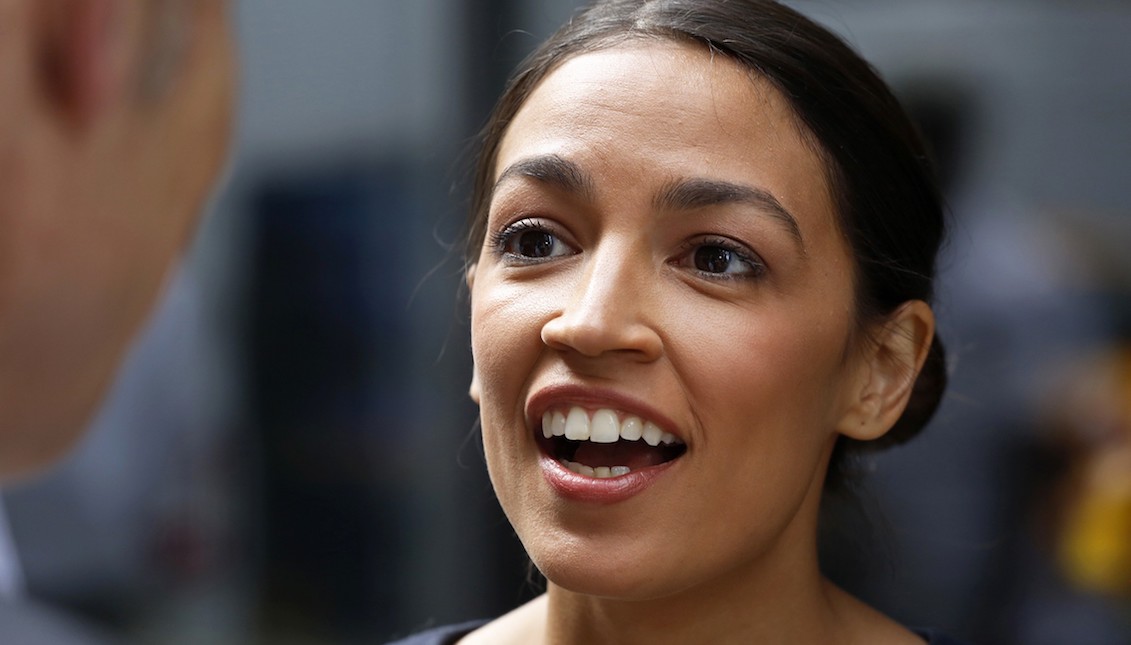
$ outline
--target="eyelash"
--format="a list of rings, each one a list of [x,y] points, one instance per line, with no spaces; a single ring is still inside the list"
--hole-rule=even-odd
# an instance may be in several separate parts
[[[552,228],[545,223],[535,218],[523,218],[490,235],[490,244],[493,251],[498,257],[505,257],[515,262],[523,264],[536,264],[559,256],[552,255],[544,257],[534,257],[516,253],[508,248],[521,234],[528,232],[541,232],[553,238],[557,244],[568,246]]]
[[[755,280],[764,276],[768,269],[765,263],[759,256],[744,245],[728,238],[717,236],[706,236],[692,240],[685,244],[673,263],[679,265],[685,265],[704,279],[722,281]],[[725,273],[705,271],[698,269],[694,266],[694,253],[706,247],[715,247],[731,253],[735,259],[749,267],[749,273]]]
[[[763,260],[746,246],[728,238],[720,236],[703,236],[690,241],[684,244],[672,264],[688,268],[707,280],[724,281],[754,280],[762,277],[768,270]],[[552,228],[545,223],[535,218],[523,218],[490,235],[490,247],[496,256],[505,258],[519,264],[538,264],[566,254],[553,254],[557,245],[568,246]],[[729,261],[737,261],[749,268],[749,272],[737,273],[716,272],[699,269],[695,266],[695,253],[704,248],[718,248],[734,256]],[[550,255],[539,257],[518,253],[510,248],[520,235],[529,232],[541,232],[554,240]]]

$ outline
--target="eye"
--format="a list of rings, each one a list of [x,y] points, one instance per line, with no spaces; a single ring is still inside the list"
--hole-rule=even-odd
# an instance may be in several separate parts
[[[765,265],[758,256],[743,245],[725,238],[709,238],[695,241],[688,245],[676,262],[677,265],[692,269],[713,279],[756,278],[766,271]]]
[[[546,225],[536,220],[525,219],[514,223],[494,235],[493,243],[497,253],[522,261],[539,261],[573,254],[574,250]]]
[[[733,273],[732,268],[738,258],[737,254],[730,250],[719,246],[701,246],[694,251],[693,264],[696,269],[709,273]],[[740,270],[745,267],[739,267]]]

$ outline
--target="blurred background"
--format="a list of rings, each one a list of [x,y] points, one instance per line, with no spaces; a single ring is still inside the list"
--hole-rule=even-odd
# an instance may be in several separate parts
[[[239,0],[233,3],[244,69],[239,124],[229,176],[196,243],[77,454],[50,474],[2,492],[28,592],[137,643],[373,643],[439,623],[497,615],[535,594],[522,553],[494,500],[484,469],[473,407],[465,395],[470,369],[460,261],[455,251],[466,197],[466,169],[472,140],[511,68],[580,4],[561,0]],[[824,566],[843,585],[909,625],[936,625],[980,644],[1131,643],[1131,190],[1131,4],[1112,0],[916,1],[823,0],[791,3],[843,35],[884,73],[922,124],[942,162],[955,223],[941,276],[940,329],[952,357],[953,385],[936,420],[920,440],[876,459],[856,508],[828,526]]]

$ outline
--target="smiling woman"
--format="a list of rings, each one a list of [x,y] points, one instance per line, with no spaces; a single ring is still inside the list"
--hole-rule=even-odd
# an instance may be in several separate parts
[[[434,633],[412,642],[525,643],[649,642],[942,643],[941,637],[911,631],[855,600],[822,577],[816,560],[820,499],[858,445],[902,442],[918,432],[937,404],[945,379],[930,303],[935,257],[944,232],[938,191],[915,130],[872,69],[834,36],[789,9],[766,1],[639,0],[599,2],[562,29],[527,60],[507,88],[485,132],[470,223],[468,266],[475,373],[470,394],[479,405],[489,473],[501,505],[548,586],[546,595],[489,624]]]

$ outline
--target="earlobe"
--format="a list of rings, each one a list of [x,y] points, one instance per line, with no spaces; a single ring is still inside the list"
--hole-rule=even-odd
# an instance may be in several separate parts
[[[865,348],[854,397],[837,427],[840,433],[851,438],[864,441],[877,439],[887,433],[901,416],[911,395],[916,378],[924,363],[934,335],[935,321],[931,307],[922,301],[914,300],[905,303],[881,323],[872,334],[871,343]]]
[[[467,266],[465,273],[465,282],[468,289],[470,292],[473,289],[477,263],[472,263]]]
[[[480,390],[479,379],[477,369],[473,363],[473,371],[471,383],[469,389],[469,397],[478,405],[480,402]],[[477,264],[473,263],[468,265],[465,271],[465,281],[469,294],[473,289]]]
[[[475,404],[480,404],[480,387],[477,369],[473,366],[473,371],[471,383],[469,389],[469,396]]]
[[[61,111],[81,126],[89,124],[124,91],[128,70],[128,47],[123,3],[118,0],[64,0],[45,6],[42,22],[40,54],[41,58],[40,72],[50,96],[60,107]]]

